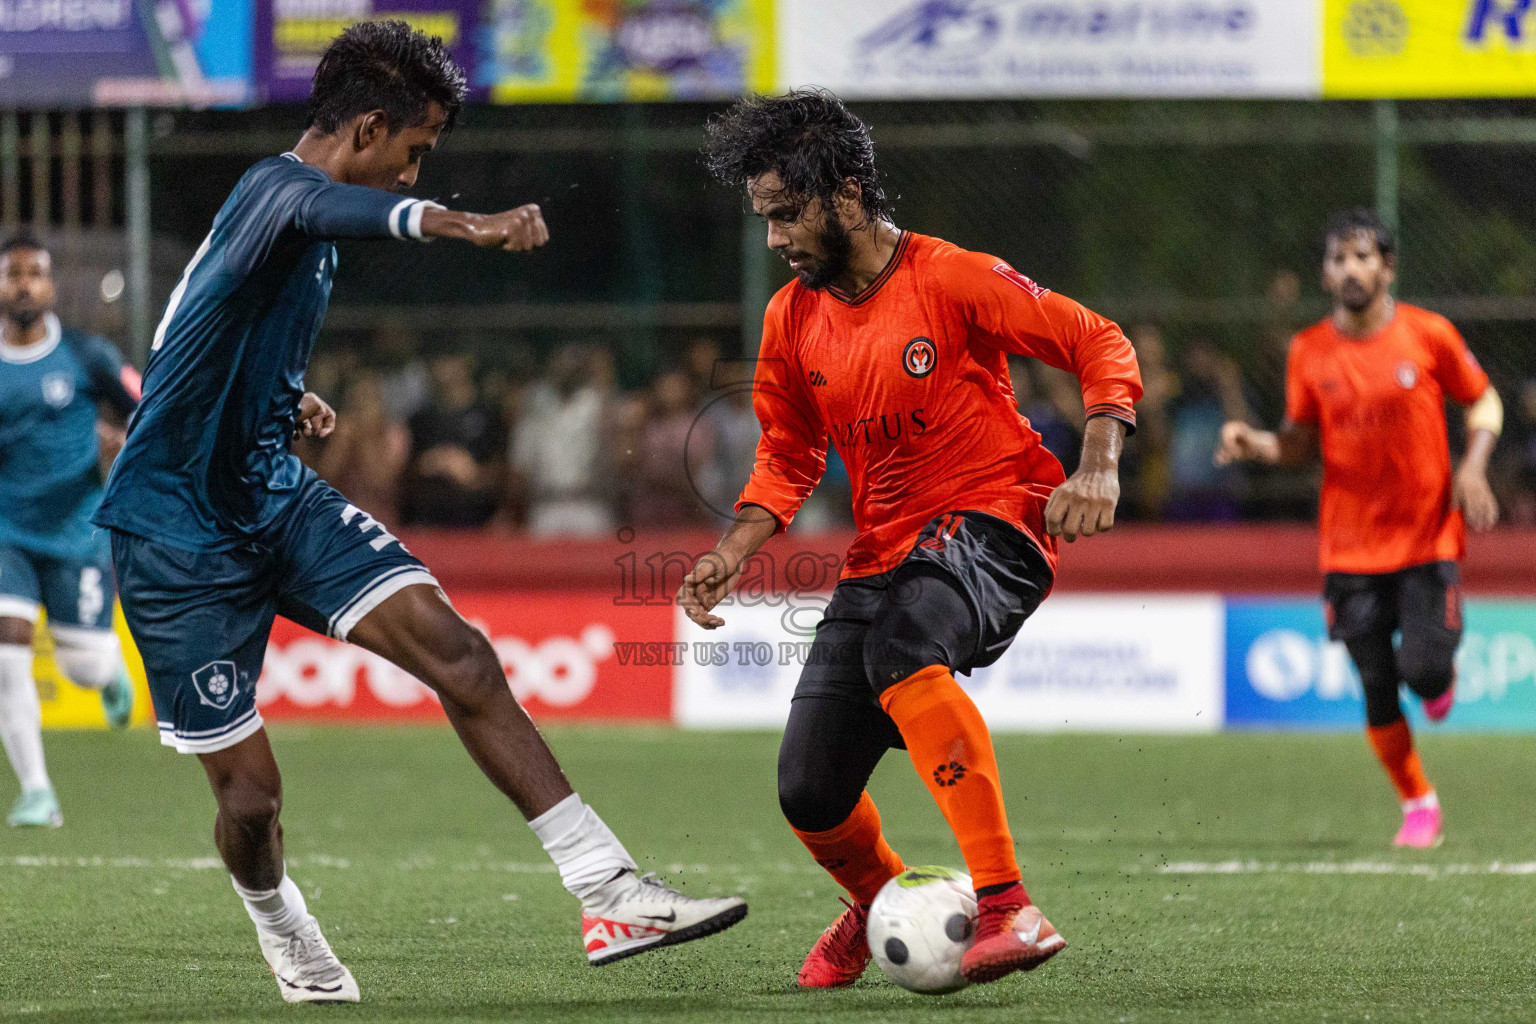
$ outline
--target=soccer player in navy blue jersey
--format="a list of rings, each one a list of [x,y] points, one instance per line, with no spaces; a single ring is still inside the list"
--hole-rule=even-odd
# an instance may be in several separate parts
[[[32,674],[34,629],[40,610],[46,609],[58,665],[75,684],[99,691],[108,723],[121,728],[131,719],[133,696],[117,637],[111,628],[115,590],[107,535],[89,522],[102,497],[98,424],[120,431],[100,418],[103,412],[120,422],[137,406],[139,378],[109,342],[63,326],[53,310],[56,295],[50,254],[40,241],[21,233],[0,245],[0,736],[22,789],[6,821],[13,826],[60,826],[63,818],[44,763],[39,700]]]
[[[571,789],[554,757],[510,691],[499,660],[486,638],[458,615],[426,568],[383,526],[305,468],[290,451],[294,433],[325,437],[334,426],[334,412],[302,385],[305,367],[328,302],[337,260],[334,239],[459,239],[512,252],[536,249],[550,237],[536,205],[482,216],[398,195],[415,183],[421,161],[453,124],[465,94],[465,78],[441,44],[397,21],[358,24],[333,41],[315,71],[308,129],[292,151],[256,163],[234,188],[168,301],[145,372],[143,397],[95,522],[109,528],[126,618],[144,659],[163,744],[200,757],[219,805],[214,835],[286,1001],[356,1001],[358,985],[330,949],[283,864],[279,774],[253,694],[275,613],[378,654],[432,686],[475,763],[526,817],[582,907],[582,941],[593,964],[718,932],[746,916],[740,899],[694,900],[643,877],[621,843]]]

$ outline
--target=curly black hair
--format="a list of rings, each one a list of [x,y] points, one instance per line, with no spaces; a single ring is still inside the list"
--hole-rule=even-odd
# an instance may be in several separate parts
[[[1393,259],[1395,250],[1395,238],[1392,230],[1375,211],[1362,207],[1355,207],[1336,212],[1329,217],[1323,236],[1323,251],[1327,251],[1327,242],[1333,239],[1343,239],[1358,233],[1365,233],[1373,236],[1380,254],[1386,260]]]
[[[862,208],[871,220],[888,219],[893,211],[877,172],[870,129],[837,97],[825,89],[806,88],[780,96],[751,96],[738,101],[728,111],[711,117],[705,125],[704,163],[720,183],[740,187],[769,170],[778,173],[786,194],[801,199],[817,198],[827,207],[848,178],[860,184]]]
[[[378,109],[384,110],[390,134],[425,122],[429,102],[437,102],[447,114],[444,131],[452,129],[467,93],[465,72],[455,63],[440,38],[428,36],[401,20],[363,21],[348,28],[329,45],[316,68],[309,105],[310,125],[329,135],[359,115]]]

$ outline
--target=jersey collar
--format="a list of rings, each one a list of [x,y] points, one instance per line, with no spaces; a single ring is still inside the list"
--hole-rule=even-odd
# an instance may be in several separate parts
[[[15,346],[0,340],[0,361],[12,364],[29,364],[45,358],[57,347],[61,340],[62,330],[61,324],[56,315],[50,312],[44,315],[45,335],[41,342],[25,346]]]
[[[911,232],[903,229],[894,253],[880,273],[869,286],[862,290],[857,296],[851,297],[841,290],[831,286],[826,287],[827,293],[839,301],[851,306],[857,306],[871,299],[892,276],[900,263],[910,240]]]

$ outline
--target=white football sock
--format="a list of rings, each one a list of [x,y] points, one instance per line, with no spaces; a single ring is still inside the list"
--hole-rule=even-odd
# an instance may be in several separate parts
[[[635,871],[637,866],[623,845],[593,810],[582,802],[575,792],[530,822],[529,825],[559,870],[564,887],[578,899],[585,899],[621,873]]]
[[[50,788],[51,784],[46,770],[41,733],[41,708],[32,672],[33,652],[30,646],[18,644],[0,644],[0,738],[24,792]]]
[[[308,917],[307,905],[299,888],[286,874],[286,870],[283,877],[276,889],[259,890],[248,889],[232,878],[234,889],[244,902],[248,914],[259,930],[286,937],[295,933]]]

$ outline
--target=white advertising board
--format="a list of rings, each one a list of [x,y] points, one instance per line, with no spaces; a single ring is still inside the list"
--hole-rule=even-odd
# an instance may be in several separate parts
[[[1005,655],[995,664],[960,679],[990,725],[1000,731],[1204,732],[1219,729],[1224,721],[1224,605],[1217,595],[1151,595],[1123,596],[1065,595],[1048,599],[1025,626]],[[786,618],[784,607],[722,607],[727,626],[707,634],[679,616],[678,637],[691,645],[676,671],[675,720],[686,728],[773,728],[784,724],[810,637],[796,628],[801,620],[816,621],[815,613]]]
[[[1321,12],[1318,0],[779,0],[780,81],[787,87],[822,85],[845,97],[877,99],[1081,96],[1128,97],[1309,97],[1321,95]]]

